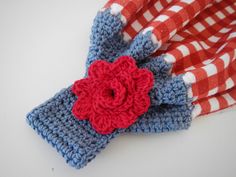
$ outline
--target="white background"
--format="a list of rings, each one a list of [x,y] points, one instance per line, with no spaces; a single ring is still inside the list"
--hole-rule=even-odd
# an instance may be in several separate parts
[[[190,130],[164,134],[140,135],[123,135],[115,139],[90,163],[85,168],[77,170],[67,165],[62,157],[49,145],[36,134],[25,122],[25,115],[34,107],[48,99],[62,88],[72,84],[74,80],[82,78],[85,70],[85,60],[88,52],[90,28],[97,11],[107,0],[88,0],[84,1],[76,0],[0,0],[0,177],[11,177],[15,176],[30,177],[64,176],[103,177],[110,176],[149,177],[200,177],[236,177],[236,107],[200,119],[194,120]]]

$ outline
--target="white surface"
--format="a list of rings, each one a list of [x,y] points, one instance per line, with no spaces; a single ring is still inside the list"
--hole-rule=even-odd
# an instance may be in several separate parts
[[[67,0],[45,0],[41,1],[23,0],[0,0],[0,79],[1,83],[0,92],[0,173],[0,177],[13,177],[17,176],[28,177],[68,176],[99,177],[119,177],[123,176],[136,177],[158,177],[236,177],[236,107],[232,108],[205,118],[194,120],[191,128],[187,131],[156,135],[124,135],[113,140],[108,147],[83,169],[77,170],[67,165],[62,157],[49,145],[36,134],[25,122],[25,116],[27,112],[53,95],[62,88],[70,85],[73,81],[82,77],[84,72],[84,65],[88,49],[90,27],[97,10],[104,4],[106,0],[89,0],[85,1]]]

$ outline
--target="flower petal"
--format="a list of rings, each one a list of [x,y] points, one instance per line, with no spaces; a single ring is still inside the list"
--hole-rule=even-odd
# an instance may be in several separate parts
[[[74,114],[77,119],[82,120],[89,118],[91,115],[91,102],[89,98],[84,98],[80,99],[80,97],[74,104],[72,109],[72,113]]]
[[[132,58],[128,56],[122,56],[120,57],[112,63],[112,72],[115,74],[117,74],[124,71],[124,72],[129,73],[130,73],[136,70],[137,68],[136,63],[135,65],[135,60]]]
[[[127,128],[136,121],[137,117],[138,117],[135,113],[130,110],[122,112],[121,112],[117,114],[112,115],[115,117],[112,117],[112,125],[117,128]]]
[[[134,92],[135,90],[135,85],[133,77],[131,73],[127,73],[123,72],[123,73],[116,74],[116,77],[119,82],[125,87],[128,93],[129,94]]]
[[[103,78],[105,76],[110,74],[110,63],[107,62],[102,60],[98,60],[94,62],[90,65],[88,72],[89,77],[98,78]]]
[[[148,111],[149,105],[150,107],[150,99],[148,95],[144,95],[136,94],[134,97],[134,101],[133,110],[135,114],[139,116]]]
[[[116,108],[117,113],[118,112],[122,112],[132,109],[133,106],[134,94],[128,94],[123,104]]]
[[[72,87],[71,89],[74,94],[78,96],[82,96],[81,97],[84,95],[85,97],[86,93],[92,92],[91,91],[91,79],[87,78],[86,79],[82,79],[75,81],[75,82]]]
[[[154,81],[153,73],[150,71],[146,69],[140,69],[136,71],[137,72],[132,73],[132,76],[134,80],[135,84],[136,91],[141,92],[139,91],[146,93],[148,93],[151,88],[153,87]]]
[[[111,121],[111,117],[107,115],[102,115],[96,114],[89,119],[93,128],[99,133],[104,134],[106,134],[113,133],[111,132],[115,129],[112,125]]]

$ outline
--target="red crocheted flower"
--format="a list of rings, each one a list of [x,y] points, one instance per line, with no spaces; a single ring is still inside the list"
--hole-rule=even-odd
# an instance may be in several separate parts
[[[137,120],[137,118],[148,110],[150,104],[150,100],[148,93],[153,85],[153,76],[152,72],[146,69],[140,69],[137,67],[133,58],[126,56],[122,56],[112,63],[107,62],[102,60],[98,60],[91,64],[88,71],[88,77],[75,82],[72,88],[73,93],[77,95],[78,99],[73,106],[72,113],[73,111],[74,116],[80,120],[88,119],[93,127],[98,133],[105,134],[111,133],[115,128],[127,128]]]

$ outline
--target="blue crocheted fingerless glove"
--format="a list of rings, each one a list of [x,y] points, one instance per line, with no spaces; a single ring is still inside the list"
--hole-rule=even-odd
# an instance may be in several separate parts
[[[61,91],[49,100],[36,108],[27,115],[27,122],[34,129],[55,148],[66,160],[72,167],[80,168],[84,166],[89,162],[108,144],[111,139],[124,132],[138,133],[143,132],[147,133],[152,132],[156,133],[186,129],[191,125],[191,114],[192,110],[191,101],[187,96],[187,91],[188,87],[183,81],[182,76],[172,77],[169,73],[171,65],[166,63],[161,56],[153,58],[150,55],[159,47],[153,44],[150,37],[150,33],[142,34],[138,34],[131,44],[124,42],[120,32],[123,27],[119,17],[111,15],[108,9],[103,12],[99,12],[95,20],[92,28],[91,43],[87,61],[87,68],[96,60],[101,59],[112,62],[120,56],[127,55],[133,57],[140,68],[146,68],[153,72],[155,82],[153,87],[149,94],[151,101],[151,105],[146,113],[139,117],[137,121],[127,129],[116,129],[113,133],[106,135],[99,134],[93,129],[87,120],[79,120],[75,118],[71,111],[74,104],[77,98],[72,92],[70,87]]]

